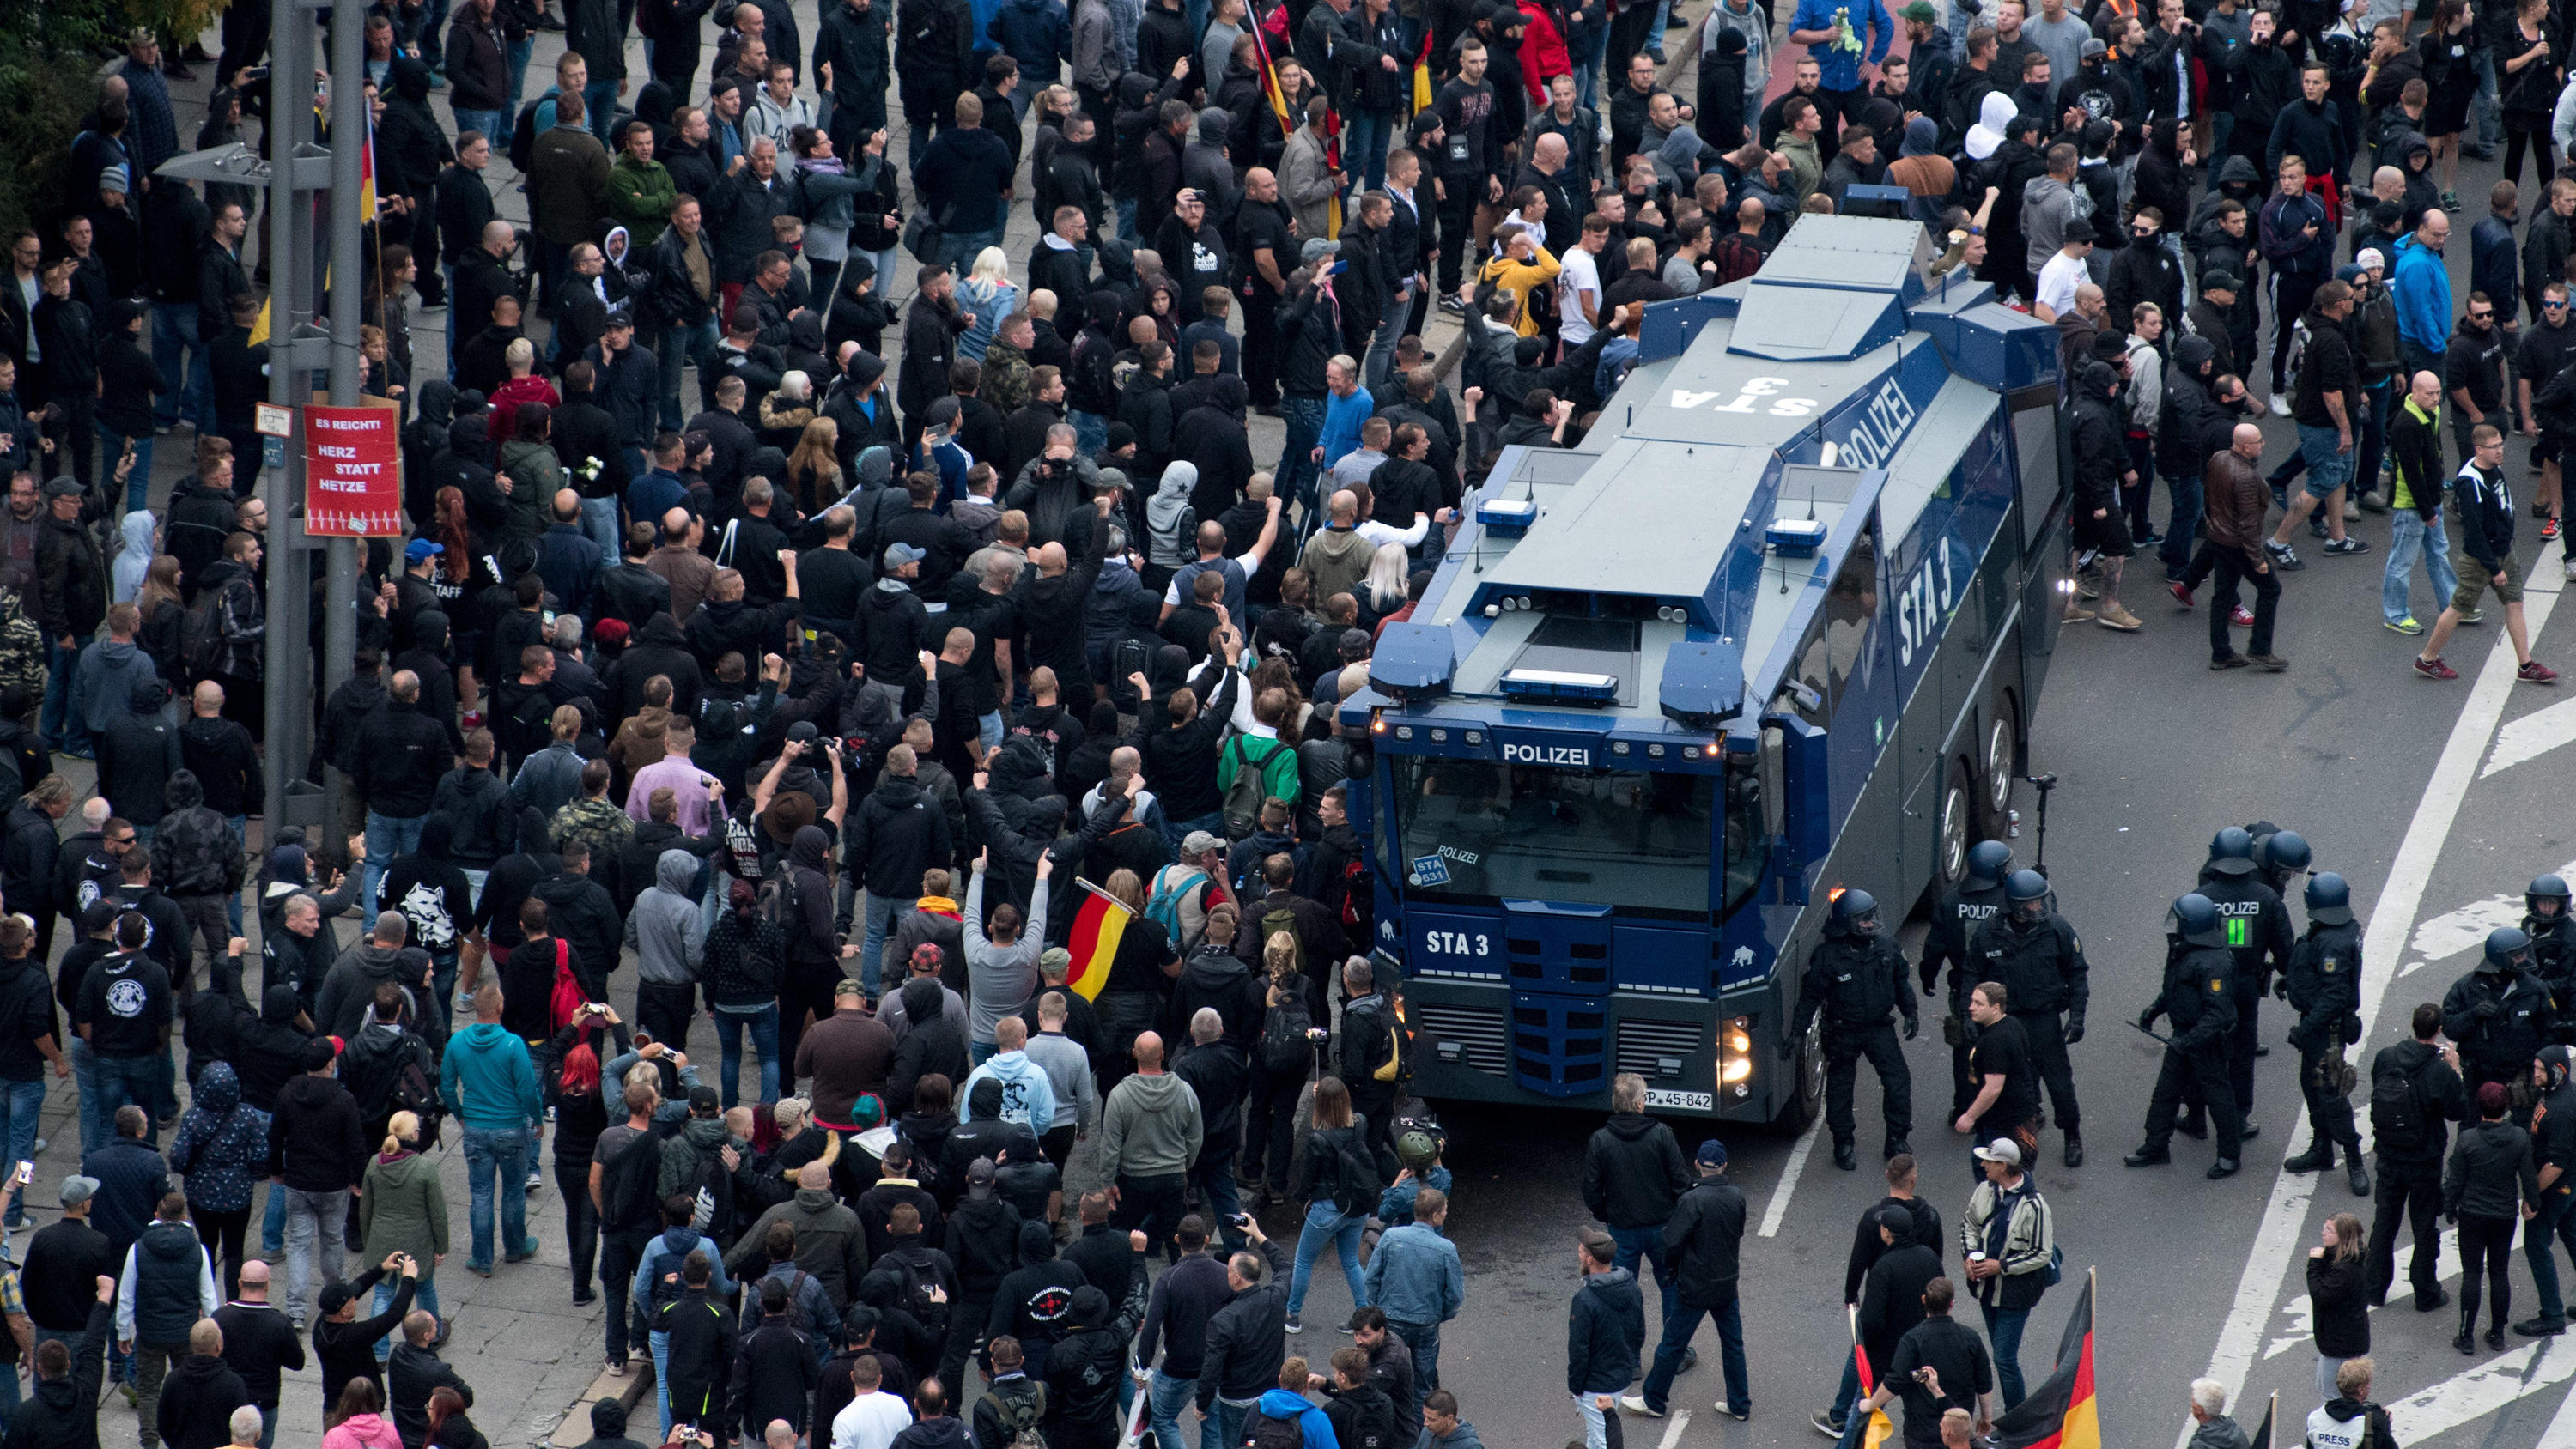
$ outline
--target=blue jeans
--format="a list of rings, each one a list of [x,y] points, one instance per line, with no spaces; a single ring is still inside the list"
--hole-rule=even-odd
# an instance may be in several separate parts
[[[1385,310],[1379,321],[1363,362],[1364,379],[1371,387],[1384,383],[1389,379],[1397,344],[1410,317],[1412,297],[1400,290],[1389,295]]]
[[[378,910],[378,892],[388,864],[393,858],[418,850],[428,816],[390,817],[369,809],[366,813],[365,840],[367,855],[362,874],[363,919],[372,921]]]
[[[1121,199],[1114,202],[1117,236],[1132,247],[1140,243],[1136,225],[1138,203],[1135,199]]]
[[[997,1042],[974,1041],[968,1044],[970,1071],[999,1053]]]
[[[12,1081],[0,1086],[0,1148],[5,1148],[7,1162],[14,1163],[33,1159],[41,1111],[46,1096],[46,1083],[42,1075],[31,1081]],[[21,1204],[13,1199],[5,1225],[13,1229],[24,1224]]]
[[[525,73],[533,50],[533,35],[507,43],[507,60],[509,75],[509,106],[504,114],[514,118],[523,96],[523,85]],[[508,150],[507,137],[503,136],[494,148],[506,158]]]
[[[602,572],[614,565],[622,555],[622,541],[619,536],[618,519],[619,500],[612,498],[584,498],[580,501],[583,534],[602,548]]]
[[[1344,150],[1345,169],[1352,179],[1352,193],[1345,201],[1345,216],[1356,213],[1356,197],[1359,192],[1380,188],[1384,185],[1386,157],[1396,116],[1393,112],[1378,112],[1355,108],[1345,112]]]
[[[79,649],[63,649],[56,640],[47,639],[45,646],[48,677],[40,714],[40,732],[50,741],[59,741],[66,752],[87,759],[94,751],[94,738],[75,701]]]
[[[1171,1377],[1158,1368],[1151,1375],[1147,1416],[1158,1445],[1170,1449],[1183,1449],[1187,1442],[1181,1435],[1178,1418],[1182,1408],[1193,1400],[1197,1384],[1196,1379],[1179,1379]],[[1219,1449],[1219,1425],[1216,1416],[1205,1416],[1200,1420],[1199,1449]]]
[[[1297,504],[1310,517],[1316,509],[1315,484],[1318,469],[1310,454],[1319,443],[1326,415],[1326,400],[1321,397],[1285,396],[1280,404],[1287,437],[1276,473],[1279,496]]]
[[[2029,1316],[2029,1309],[2005,1310],[1980,1303],[1994,1361],[1998,1387],[2007,1410],[2025,1398],[2025,1385],[2018,1357],[2022,1338]]]
[[[2353,472],[2349,476],[2354,496],[2377,491],[2386,439],[2386,423],[2392,399],[2392,385],[2383,384],[2367,389],[2356,423]]]
[[[2204,501],[2202,480],[2196,471],[2186,476],[2165,478],[2169,501],[2168,519],[2159,553],[2167,578],[2179,578],[2188,567],[2195,548],[2195,535],[2202,517]]]
[[[2475,144],[2488,148],[2494,148],[2502,138],[2502,129],[2497,72],[2492,47],[2480,46],[2474,52],[2478,87],[2472,110],[2476,121]]]
[[[262,1237],[262,1254],[282,1254],[284,1247],[286,1189],[281,1185],[271,1184],[263,1216]]]
[[[661,411],[663,427],[676,430],[684,426],[688,416],[680,399],[683,367],[717,344],[720,335],[711,316],[689,325],[668,327],[663,330],[659,355],[662,390]]]
[[[1004,730],[1004,717],[999,709],[978,715],[978,735],[981,746],[988,753],[1000,744]]]
[[[506,159],[510,139],[507,126],[511,113],[503,110],[481,110],[458,107],[453,109],[457,131],[460,135],[467,130],[476,131],[492,142],[496,151]],[[479,325],[488,325],[488,319],[475,319]]]
[[[1389,1328],[1397,1333],[1409,1349],[1414,1373],[1414,1381],[1417,1393],[1426,1393],[1439,1387],[1438,1368],[1441,1326],[1436,1323],[1424,1323],[1389,1319]]]
[[[657,1329],[649,1332],[649,1351],[655,1370],[655,1394],[664,1437],[668,1438],[672,1422],[668,1393],[668,1333]]]
[[[893,897],[882,897],[870,891],[866,899],[861,959],[863,989],[871,999],[877,997],[879,984],[882,979],[880,961],[883,945],[897,912],[910,910],[911,902]],[[898,977],[906,973],[906,968],[898,966]]]
[[[210,362],[206,340],[201,337],[197,303],[156,303],[152,305],[150,345],[155,366],[176,391],[158,395],[154,403],[155,425],[166,427],[187,420],[202,434],[214,434],[217,426],[212,402]],[[113,454],[105,460],[112,468]]]
[[[443,1319],[434,1277],[419,1278],[413,1306]],[[380,1315],[390,1308],[396,1294],[396,1279],[380,1279],[375,1288],[372,1314]],[[381,1364],[387,1361],[395,1334],[388,1334],[375,1345],[376,1361]]]
[[[131,439],[137,461],[127,477],[124,511],[131,512],[145,507],[151,473],[153,435],[144,434]],[[99,485],[102,492],[111,492],[121,453],[127,445],[129,436],[101,422],[94,426],[98,441]]]
[[[759,1059],[759,1101],[766,1104],[779,1100],[781,1076],[779,1057],[779,1009],[774,1001],[758,1012],[739,1013],[718,1009],[714,1014],[721,1061],[721,1097],[724,1110],[737,1106],[742,1037],[747,1030]]]
[[[1319,1200],[1310,1204],[1296,1249],[1287,1311],[1292,1315],[1300,1313],[1308,1288],[1314,1263],[1328,1241],[1337,1249],[1354,1306],[1367,1306],[1368,1299],[1358,1257],[1358,1248],[1366,1214],[1342,1214],[1332,1202]]]
[[[495,1180],[497,1175],[500,1204],[501,1227],[513,1254],[533,1251],[536,1245],[526,1227],[526,1168],[529,1146],[526,1128],[516,1126],[500,1129],[467,1127],[462,1134],[469,1178],[471,1246],[468,1269],[488,1272],[494,1263],[493,1231]]]
[[[98,1117],[101,1124],[103,1142],[112,1135],[117,1109],[129,1103],[140,1108],[146,1115],[144,1142],[157,1148],[157,1127],[153,1120],[164,1059],[151,1056],[111,1056],[92,1053],[92,1072],[98,1088]]]
[[[612,79],[594,79],[585,86],[583,92],[585,117],[591,131],[614,156],[620,148],[611,135],[610,128],[616,117],[618,82]]]
[[[1000,227],[980,231],[943,233],[940,259],[959,273],[966,272],[983,249],[1000,245],[1004,234]]]
[[[1649,1407],[1659,1411],[1665,1407],[1669,1391],[1703,1315],[1715,1324],[1721,1338],[1721,1361],[1727,1388],[1727,1404],[1735,1410],[1749,1409],[1749,1382],[1744,1350],[1744,1338],[1739,1302],[1733,1299],[1713,1307],[1683,1306],[1667,1319],[1641,1394]]]
[[[2427,521],[2411,508],[2392,507],[2392,538],[2383,576],[2382,597],[2383,615],[2390,624],[2410,617],[2411,576],[2420,554],[2433,595],[2432,611],[2436,613],[2448,607],[2458,588],[2458,578],[2450,560],[2450,550],[2440,512]]]
[[[2355,453],[2340,449],[2338,431],[2331,427],[2316,427],[2302,423],[2298,425],[2300,456],[2309,472],[2300,489],[2313,498],[2323,500],[2351,480]]]
[[[1222,810],[1194,818],[1178,820],[1165,817],[1164,831],[1167,847],[1175,858],[1179,856],[1181,846],[1193,831],[1205,831],[1222,839],[1225,830]]]
[[[2538,1318],[2563,1323],[2566,1317],[2555,1253],[2560,1242],[2564,1240],[2572,1258],[2576,1258],[2576,1212],[2571,1212],[2571,1205],[2576,1203],[2564,1182],[2544,1190],[2536,1215],[2525,1223],[2523,1241],[2538,1300]]]
[[[1578,104],[1587,108],[1596,108],[1603,56],[1607,43],[1607,25],[1596,24],[1584,28],[1567,39],[1569,62],[1576,86]]]
[[[67,1054],[72,1064],[77,1092],[78,1126],[83,1156],[104,1146],[110,1133],[111,1125],[107,1117],[99,1112],[99,1093],[95,1068],[96,1059],[88,1043],[73,1033],[66,1041]]]
[[[1657,1226],[1634,1228],[1608,1228],[1615,1245],[1614,1266],[1632,1271],[1642,1282],[1647,1270],[1639,1262],[1651,1265],[1652,1273],[1660,1293],[1663,1317],[1668,1321],[1676,1315],[1678,1303],[1678,1285],[1667,1273],[1663,1265],[1662,1227]]]

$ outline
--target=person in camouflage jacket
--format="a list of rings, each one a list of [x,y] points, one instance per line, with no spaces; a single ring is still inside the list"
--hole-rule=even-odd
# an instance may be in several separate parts
[[[611,771],[605,759],[586,762],[582,772],[583,797],[558,809],[550,821],[551,841],[558,851],[578,839],[589,847],[592,864],[590,874],[614,896],[617,890],[616,866],[635,833],[635,822],[606,798]]]
[[[41,629],[27,613],[18,593],[0,587],[0,692],[14,685],[25,689],[30,706],[25,724],[33,722],[32,705],[43,697],[48,674],[44,637]]]

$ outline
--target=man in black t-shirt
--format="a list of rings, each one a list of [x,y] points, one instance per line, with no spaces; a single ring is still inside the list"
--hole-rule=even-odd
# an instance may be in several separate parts
[[[1925,1319],[1904,1333],[1870,1397],[1853,1411],[1862,1420],[1900,1393],[1904,1401],[1903,1443],[1910,1449],[1938,1449],[1943,1444],[1939,1428],[1945,1413],[1954,1407],[1970,1413],[1979,1432],[1990,1428],[1995,1378],[1991,1356],[1978,1334],[1950,1317],[1956,1289],[1947,1278],[1933,1278],[1922,1291]]]
[[[1969,1014],[1979,1033],[1970,1058],[1970,1078],[1979,1085],[1976,1098],[1954,1123],[1954,1129],[1981,1142],[2004,1136],[2026,1141],[2039,1110],[2038,1079],[2023,1024],[2008,1014],[2005,989],[1999,982],[1978,983],[1969,996]]]

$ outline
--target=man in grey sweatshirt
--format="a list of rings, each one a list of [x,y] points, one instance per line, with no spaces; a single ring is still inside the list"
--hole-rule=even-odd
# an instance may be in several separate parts
[[[1053,1128],[1039,1130],[1040,1142],[1050,1160],[1062,1169],[1077,1139],[1097,1129],[1103,1110],[1086,1050],[1065,1032],[1069,1009],[1063,988],[1054,988],[1040,994],[1037,1012],[1038,1031],[1029,1038],[1024,1049],[1029,1059],[1047,1072],[1055,1101]],[[1056,947],[1046,954],[1070,959],[1064,948]],[[1046,955],[1040,956],[1040,969],[1047,970]]]
[[[639,963],[637,1022],[659,1041],[684,1044],[695,1007],[695,986],[702,963],[706,931],[692,886],[703,862],[685,850],[669,849],[657,859],[655,884],[640,894],[626,920],[624,943],[636,950]]]
[[[1137,1071],[1112,1089],[1104,1109],[1100,1158],[1113,1174],[1121,1198],[1116,1225],[1123,1229],[1145,1228],[1148,1243],[1170,1244],[1185,1211],[1186,1177],[1202,1146],[1204,1129],[1200,1103],[1187,1083],[1165,1071],[1161,1036],[1151,1031],[1138,1034],[1133,1049]]]

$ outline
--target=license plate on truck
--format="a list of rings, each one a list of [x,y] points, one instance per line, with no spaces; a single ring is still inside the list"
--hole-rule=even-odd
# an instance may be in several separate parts
[[[1648,1088],[1645,1093],[1645,1105],[1648,1109],[1661,1108],[1707,1112],[1714,1110],[1714,1093]]]

